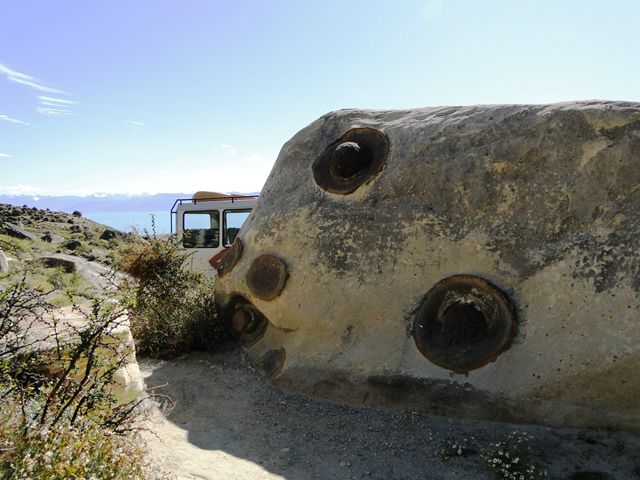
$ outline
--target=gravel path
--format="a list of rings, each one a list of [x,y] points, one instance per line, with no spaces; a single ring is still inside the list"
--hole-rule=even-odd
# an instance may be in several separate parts
[[[543,427],[460,420],[426,416],[411,412],[398,412],[344,406],[279,391],[264,381],[249,365],[238,350],[230,350],[219,354],[192,354],[174,361],[141,360],[140,365],[147,387],[163,386],[154,391],[170,396],[176,405],[166,416],[157,410],[148,424],[156,435],[146,434],[154,461],[180,479],[455,479],[475,480],[499,478],[490,464],[503,464],[517,456],[520,460],[510,468],[535,467],[535,471],[546,470],[546,477],[528,473],[521,478],[545,478],[575,480],[640,479],[640,437],[620,432],[593,431],[581,429],[552,429]]]

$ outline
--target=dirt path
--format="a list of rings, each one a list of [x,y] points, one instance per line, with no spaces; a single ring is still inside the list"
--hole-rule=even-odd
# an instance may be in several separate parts
[[[146,435],[154,462],[180,479],[435,479],[460,479],[469,480],[498,478],[488,464],[503,463],[517,455],[520,459],[512,468],[523,465],[547,469],[548,478],[574,480],[640,479],[640,438],[625,433],[571,429],[560,429],[430,417],[409,412],[391,412],[368,408],[354,408],[284,393],[270,386],[249,366],[240,352],[230,350],[219,354],[193,354],[174,361],[141,361],[140,365],[147,387],[165,386],[155,391],[170,396],[175,402],[175,408],[165,416],[156,411],[149,424],[158,436]],[[518,447],[518,440],[528,435],[534,438],[525,441],[527,448]],[[511,434],[506,446],[494,446]]]

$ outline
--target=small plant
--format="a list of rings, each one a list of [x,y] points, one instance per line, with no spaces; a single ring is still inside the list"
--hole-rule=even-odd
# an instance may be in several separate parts
[[[226,338],[225,331],[217,320],[215,305],[213,280],[189,268],[190,257],[180,250],[175,238],[159,239],[154,235],[145,240],[128,244],[122,247],[116,260],[116,267],[130,276],[120,283],[120,290],[123,296],[123,301],[130,313],[131,329],[135,339],[138,352],[155,356],[166,357],[176,355],[191,349],[199,349],[204,350],[214,348]]]
[[[468,447],[467,446],[466,441],[464,442],[451,438],[447,438],[441,445],[438,449],[437,452],[444,461],[448,461],[452,458],[463,456],[466,452]]]
[[[509,433],[500,441],[491,445],[486,449],[481,449],[481,455],[485,462],[493,471],[497,478],[512,480],[534,480],[548,477],[546,470],[534,461],[528,444],[533,438],[529,433],[514,431]]]

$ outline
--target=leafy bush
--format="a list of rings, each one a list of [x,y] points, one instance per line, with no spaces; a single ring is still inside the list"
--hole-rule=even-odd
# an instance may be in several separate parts
[[[215,305],[213,279],[189,268],[190,256],[181,251],[174,238],[159,239],[154,236],[145,241],[128,244],[122,247],[116,260],[116,267],[130,276],[119,284],[130,314],[131,328],[138,352],[154,356],[166,357],[176,355],[191,349],[204,350],[214,348],[227,338],[225,332],[217,320]]]
[[[79,326],[63,325],[47,300],[47,294],[33,290],[29,285],[28,271],[24,271],[0,288],[0,423],[0,478],[97,479],[153,478],[135,434],[138,412],[138,402],[117,404],[113,389],[115,374],[127,361],[125,352],[120,352],[115,343],[109,340],[112,331],[126,320],[126,312],[114,303],[96,300],[91,310],[84,312],[86,322]]]

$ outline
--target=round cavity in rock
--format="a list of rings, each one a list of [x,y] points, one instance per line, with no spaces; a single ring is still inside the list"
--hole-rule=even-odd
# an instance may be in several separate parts
[[[268,325],[268,321],[264,315],[244,297],[237,295],[231,299],[226,308],[223,315],[223,322],[227,327],[239,340],[245,344],[250,344],[254,343],[262,337]]]
[[[332,193],[345,194],[351,193],[379,173],[386,163],[390,147],[389,139],[383,132],[370,128],[355,128],[348,131],[338,139],[331,143],[313,163],[312,170],[316,184],[325,190]]]
[[[262,300],[272,300],[279,296],[283,290],[288,277],[288,272],[287,267],[283,260],[272,255],[261,255],[254,260],[246,274],[245,279],[248,287],[252,294]]]
[[[413,334],[416,345],[422,354],[433,363],[458,373],[464,373],[481,367],[494,360],[504,351],[509,348],[516,330],[515,309],[506,295],[495,286],[480,277],[472,275],[454,275],[439,282],[426,294],[415,318],[413,328]]]
[[[222,277],[234,268],[242,256],[243,250],[243,245],[241,239],[237,237],[231,246],[222,252],[211,258],[209,262],[217,271],[218,277]]]
[[[333,161],[330,168],[330,172],[334,177],[347,180],[353,177],[368,167],[371,163],[371,159],[368,151],[361,148],[357,142],[345,142],[340,144],[336,147]]]

